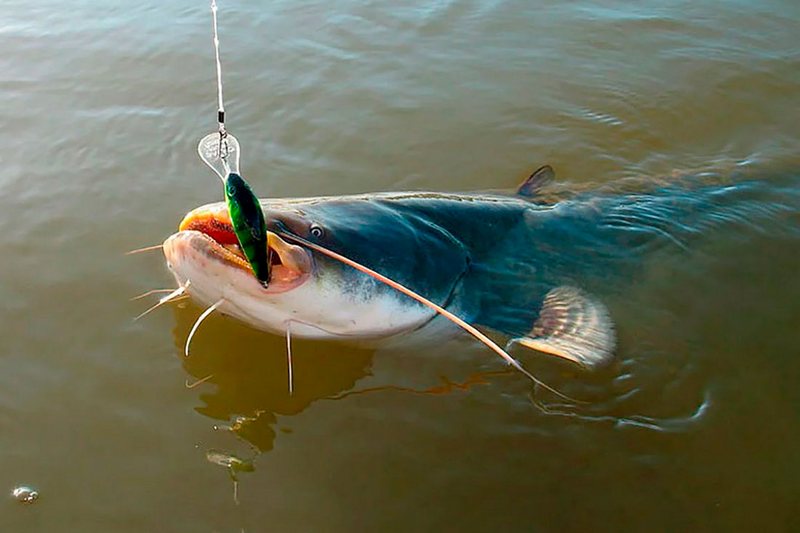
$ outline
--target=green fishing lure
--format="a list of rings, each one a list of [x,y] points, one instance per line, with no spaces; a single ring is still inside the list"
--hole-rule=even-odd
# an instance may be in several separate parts
[[[239,173],[239,143],[233,135],[226,133],[212,133],[203,138],[198,145],[198,152],[202,160],[217,173],[224,185],[225,197],[233,228],[243,253],[250,264],[256,277],[264,287],[268,286],[271,276],[271,265],[268,248],[266,222],[259,201],[248,184]]]
[[[234,231],[244,254],[251,266],[256,277],[264,287],[268,286],[271,275],[271,267],[268,249],[266,223],[259,201],[246,181],[238,173],[230,173],[225,180],[225,197]]]

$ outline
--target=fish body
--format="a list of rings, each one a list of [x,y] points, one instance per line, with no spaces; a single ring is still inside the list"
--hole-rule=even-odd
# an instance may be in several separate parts
[[[663,187],[644,192],[582,194],[550,204],[525,195],[413,193],[392,193],[261,201],[273,260],[273,278],[267,289],[260,285],[243,259],[208,235],[207,228],[231,226],[224,204],[210,204],[191,211],[163,246],[169,267],[180,284],[190,281],[189,293],[203,305],[223,301],[218,309],[254,327],[281,334],[291,327],[292,336],[331,339],[361,339],[384,338],[419,330],[433,320],[437,313],[372,277],[287,239],[292,234],[345,256],[396,281],[469,322],[512,338],[527,339],[529,347],[551,346],[556,336],[567,353],[583,341],[582,352],[614,348],[604,331],[611,328],[604,306],[583,291],[629,277],[639,268],[644,255],[665,246],[685,254],[694,238],[709,228],[723,224],[752,224],[757,217],[769,220],[798,214],[796,188],[785,197],[765,182],[744,182],[736,184],[693,187]]]

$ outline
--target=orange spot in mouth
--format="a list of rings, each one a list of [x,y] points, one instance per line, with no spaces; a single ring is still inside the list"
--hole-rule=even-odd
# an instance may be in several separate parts
[[[222,245],[238,244],[238,240],[234,232],[227,209],[218,209],[214,210],[208,209],[200,208],[194,210],[186,215],[179,227],[179,231],[192,230],[198,231],[209,236],[217,242]]]
[[[188,213],[181,222],[179,226],[179,231],[195,231],[203,234],[208,238],[209,252],[233,265],[248,271],[253,272],[239,245],[238,239],[234,231],[227,208],[223,203],[211,206],[203,206]],[[270,251],[269,255],[272,268],[272,281],[281,284],[291,284],[306,277],[310,273],[312,266],[310,254],[299,246],[291,245],[284,241],[274,233],[268,232],[268,244]]]

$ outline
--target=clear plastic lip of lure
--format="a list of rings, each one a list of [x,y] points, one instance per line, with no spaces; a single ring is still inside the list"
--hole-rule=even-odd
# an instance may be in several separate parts
[[[234,136],[228,133],[222,136],[218,131],[207,135],[198,143],[198,152],[202,160],[225,182],[228,175],[232,173],[239,174],[240,149],[238,140]]]

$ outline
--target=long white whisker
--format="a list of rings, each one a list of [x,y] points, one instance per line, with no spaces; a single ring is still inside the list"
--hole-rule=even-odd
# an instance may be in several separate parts
[[[198,318],[192,328],[186,340],[184,352],[185,356],[189,357],[189,349],[192,339],[200,325],[207,317],[221,305],[226,302],[224,299],[221,299],[215,303],[205,310]]]
[[[155,294],[165,293],[169,293],[174,291],[174,289],[153,289],[131,298],[130,297],[130,301],[135,301],[149,296]]]
[[[288,384],[289,396],[293,395],[293,364],[292,359],[291,336],[291,327],[292,321],[290,320],[287,324],[286,334],[287,352],[288,380]]]
[[[520,363],[488,337],[456,315],[399,283],[357,262],[320,245],[309,241],[293,234],[281,231],[280,235],[300,244],[350,266],[355,269],[374,278],[430,308],[463,329],[500,356],[510,365],[528,378],[534,383],[562,398],[577,403],[586,403],[568,396],[551,387],[534,376],[523,367]]]
[[[176,301],[179,297],[185,293],[188,286],[188,282],[186,284],[177,288],[167,295],[163,297],[154,305],[133,319],[136,321],[148,314],[152,311],[169,302]]]
[[[188,299],[188,296],[178,296],[173,298],[169,300],[163,300],[165,301],[160,300],[155,304],[139,315],[138,315],[132,320],[137,321],[156,309],[167,303],[182,301]]]
[[[185,385],[187,389],[191,389],[196,387],[205,382],[213,378],[215,374],[211,374],[194,382],[190,384],[188,380],[189,379],[185,380]]]
[[[131,250],[125,253],[125,255],[132,255],[149,251],[151,251],[163,248],[163,244],[158,244],[160,245],[155,245],[141,248],[137,249]]]

